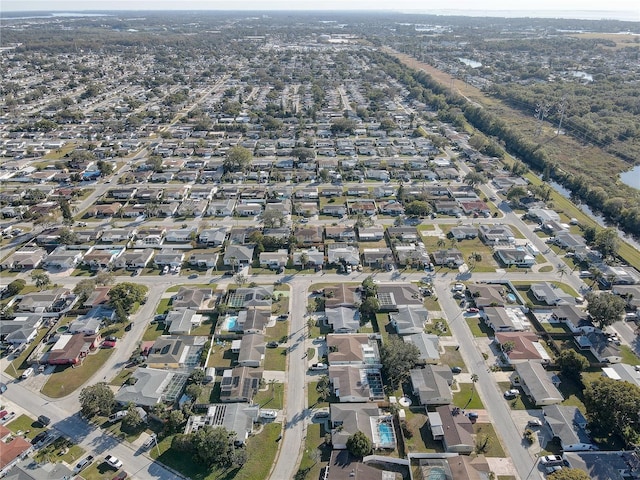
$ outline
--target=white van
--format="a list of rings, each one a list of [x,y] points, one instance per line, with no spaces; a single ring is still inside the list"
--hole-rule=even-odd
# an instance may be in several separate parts
[[[28,368],[22,373],[21,378],[23,380],[28,378],[34,374],[34,369],[30,367],[31,368]]]

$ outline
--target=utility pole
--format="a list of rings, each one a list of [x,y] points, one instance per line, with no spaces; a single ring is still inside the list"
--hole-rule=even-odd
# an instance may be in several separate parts
[[[537,120],[536,123],[536,129],[534,135],[537,136],[541,135],[542,125],[544,118],[548,113],[550,106],[548,103],[536,103],[535,116]]]
[[[556,136],[560,135],[561,131],[562,124],[567,105],[567,100],[566,95],[563,95],[558,106],[558,110],[560,114],[560,117],[558,127],[556,134]]]

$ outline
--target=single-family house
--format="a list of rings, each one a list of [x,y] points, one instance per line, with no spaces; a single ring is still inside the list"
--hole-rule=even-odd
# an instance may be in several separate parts
[[[524,248],[520,247],[515,248],[497,248],[494,253],[503,265],[508,267],[513,266],[524,268],[529,268],[536,264],[535,257]]]
[[[16,347],[25,344],[29,344],[37,337],[38,331],[43,322],[43,318],[41,314],[19,314],[12,318],[0,318],[0,341],[6,344],[10,344]]]
[[[199,234],[199,242],[208,246],[218,247],[224,244],[228,232],[227,228],[223,227],[217,227],[219,228],[214,228],[202,230]]]
[[[453,375],[448,365],[432,365],[428,364],[421,368],[415,368],[410,370],[410,377],[414,395],[420,399],[420,404],[425,406],[430,405],[448,405],[452,403],[453,399],[451,388],[453,381]]]
[[[260,333],[246,333],[241,337],[237,362],[239,366],[249,367],[260,367],[264,359],[266,347],[264,334]]]
[[[380,357],[377,341],[368,334],[335,334],[328,334],[326,338],[328,353],[328,359],[329,365],[352,365],[369,368],[381,368]]]
[[[422,297],[419,290],[415,285],[408,283],[395,283],[391,284],[381,284],[378,286],[377,297],[381,311],[399,311],[401,306],[423,306]]]
[[[548,363],[552,360],[544,347],[540,342],[536,333],[532,332],[497,332],[495,335],[495,342],[501,351],[503,358],[508,365],[512,365],[519,363],[533,361],[537,361],[544,364]]]
[[[253,398],[258,391],[263,374],[262,368],[255,368],[238,366],[231,369],[226,369],[223,373],[221,383],[221,387],[220,398],[222,402],[251,402]]]
[[[360,256],[358,248],[344,243],[327,244],[327,264],[332,265],[345,264],[354,266],[360,264]]]
[[[48,352],[47,363],[51,365],[76,365],[81,363],[83,358],[86,356],[99,345],[100,339],[100,335],[86,335],[81,332],[76,334],[61,334],[57,341]]]
[[[618,363],[622,361],[622,353],[618,342],[600,331],[597,330],[574,338],[580,349],[585,350],[589,350],[596,358],[599,362],[608,363]]]
[[[162,268],[168,266],[173,268],[177,267],[181,267],[184,261],[184,252],[170,248],[163,248],[155,255],[153,261],[156,268]]]
[[[200,415],[191,415],[188,420],[184,432],[185,434],[194,433],[204,426],[213,427],[223,427],[228,431],[234,433],[234,444],[244,444],[253,431],[253,424],[257,422],[259,418],[260,409],[259,405],[248,406],[241,403],[231,403],[227,404],[208,404],[206,414]]]
[[[416,346],[420,352],[418,359],[419,363],[426,364],[437,364],[440,360],[439,341],[439,337],[436,335],[435,335],[422,332],[403,336],[402,338],[405,343],[410,343]]]
[[[356,333],[360,326],[360,313],[358,309],[346,307],[337,307],[333,308],[325,307],[325,324],[331,327],[334,333]]]
[[[473,424],[467,416],[461,413],[459,408],[453,408],[448,405],[442,405],[435,408],[435,412],[439,415],[441,422],[441,438],[445,452],[455,453],[468,455],[474,451],[475,447]]]
[[[359,431],[366,435],[371,441],[373,448],[395,448],[396,443],[393,425],[391,416],[382,415],[378,407],[375,403],[335,403],[330,405],[331,431],[331,439],[334,450],[345,450],[348,438],[355,433]],[[389,426],[384,429],[388,434],[382,437],[379,432],[381,428],[379,425],[385,423]]]
[[[234,331],[245,334],[256,333],[264,333],[266,327],[271,319],[270,311],[263,308],[252,308],[242,310],[237,313],[236,325]]]
[[[486,306],[481,313],[481,316],[486,324],[496,332],[522,331],[526,331],[530,330],[531,326],[525,314],[520,307],[500,307]]]
[[[513,384],[521,387],[524,392],[536,406],[546,406],[560,403],[565,399],[557,387],[560,383],[558,377],[554,375],[552,380],[551,376],[540,362],[531,361],[518,363],[514,365],[515,371],[512,375],[511,380]]]
[[[304,267],[320,267],[324,264],[325,258],[324,251],[319,251],[316,247],[312,247],[308,249],[295,250],[292,256],[293,266],[302,266],[303,255],[306,255],[306,261]]]
[[[171,229],[167,231],[165,238],[165,242],[178,243],[188,243],[197,238],[197,229],[196,225],[191,227],[182,228],[178,229]]]
[[[504,294],[505,290],[504,286],[500,284],[481,284],[476,283],[472,284],[468,284],[467,289],[476,307],[481,308],[490,306],[499,307],[503,307],[505,304]]]
[[[200,325],[203,320],[203,315],[198,314],[196,310],[185,307],[169,311],[165,319],[165,324],[168,329],[170,335],[189,335],[192,329]]]
[[[183,335],[177,334],[175,335],[163,335],[157,338],[150,349],[148,350],[146,363],[149,368],[168,369],[182,371],[187,373],[198,365],[200,356],[208,339],[206,336]],[[177,317],[174,321],[180,321]]]
[[[255,245],[253,244],[248,244],[244,245],[228,245],[225,250],[223,260],[224,266],[230,266],[234,268],[242,268],[250,265],[253,260]]]
[[[276,270],[282,268],[284,268],[287,264],[289,257],[287,249],[280,249],[275,252],[260,252],[259,257],[260,267]]]
[[[246,309],[252,307],[265,308],[270,309],[272,304],[273,294],[273,286],[257,286],[255,287],[242,287],[228,293],[227,303],[229,307],[236,309]]]
[[[381,247],[377,248],[363,248],[363,263],[368,266],[372,268],[386,268],[391,265],[393,265],[395,260],[391,249],[387,247]]]
[[[81,262],[85,252],[84,250],[73,250],[64,245],[62,245],[57,247],[43,260],[42,265],[47,268],[52,268],[61,270],[72,269],[76,267]]]
[[[506,225],[497,224],[491,225],[483,224],[478,227],[479,238],[486,244],[490,246],[504,244],[513,244],[515,241],[515,237],[511,229]]]
[[[465,262],[464,256],[460,250],[452,248],[453,249],[449,249],[437,250],[432,252],[433,262],[436,265],[445,265],[449,267],[458,267],[464,264]]]
[[[183,309],[201,310],[207,308],[210,300],[212,299],[213,295],[212,289],[208,288],[197,288],[182,286],[177,293],[171,298],[171,306],[172,310]]]
[[[328,375],[333,393],[338,398],[339,402],[366,402],[384,398],[381,378],[379,374],[376,376],[374,381],[370,383],[369,379],[371,374],[370,370],[348,365],[330,365]]]
[[[135,381],[128,382],[119,389],[114,398],[119,404],[124,405],[132,403],[138,406],[148,407],[152,407],[162,402],[173,402],[177,399],[177,395],[182,393],[182,389],[186,383],[189,374],[165,370],[148,367],[136,369],[131,376]]]
[[[0,269],[4,270],[23,271],[38,268],[46,257],[47,254],[45,250],[34,245],[26,245],[10,255],[0,263]]]
[[[578,407],[574,406],[554,405],[543,406],[544,420],[551,430],[553,437],[558,439],[563,452],[572,451],[586,451],[596,449],[587,431],[587,420]]]
[[[189,265],[194,267],[203,269],[206,268],[216,268],[218,262],[219,254],[214,252],[200,251],[195,251],[190,253],[187,262],[188,260]]]
[[[399,335],[408,335],[422,333],[428,320],[428,311],[421,305],[403,305],[398,307],[398,311],[389,313],[390,322],[391,324]]]
[[[113,264],[118,268],[124,268],[128,270],[132,270],[145,268],[149,263],[153,257],[155,251],[151,248],[144,249],[126,250]]]
[[[571,331],[572,333],[579,334],[585,334],[593,332],[597,329],[596,328],[591,321],[587,312],[573,305],[567,304],[560,304],[552,309],[552,319],[558,322],[564,323]]]

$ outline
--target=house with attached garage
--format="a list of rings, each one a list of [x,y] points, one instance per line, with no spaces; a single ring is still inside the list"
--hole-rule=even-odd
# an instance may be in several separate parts
[[[157,369],[165,369],[183,371],[193,369],[198,363],[200,355],[207,342],[207,336],[181,335],[162,335],[157,338],[148,352],[147,361],[146,361],[148,368]]]
[[[225,250],[225,253],[223,259],[224,266],[231,266],[240,268],[243,267],[248,266],[252,263],[255,245],[251,244],[252,245],[228,245]]]
[[[16,347],[25,344],[29,344],[37,337],[38,331],[43,322],[43,317],[41,313],[33,314],[26,313],[24,314],[18,314],[13,318],[0,318],[0,341],[6,344],[10,344]]]
[[[330,265],[336,265],[340,263],[343,263],[354,266],[360,264],[360,256],[358,248],[344,243],[329,243],[327,246],[327,263]]]
[[[419,351],[418,363],[425,364],[436,364],[440,362],[439,337],[436,335],[435,335],[422,332],[404,336],[402,338],[405,343],[410,343],[416,346]]]
[[[228,232],[227,228],[223,227],[218,228],[206,229],[200,232],[198,238],[199,238],[199,242],[208,246],[218,247],[224,244]]]
[[[478,227],[479,238],[487,245],[491,246],[503,244],[511,244],[515,243],[515,237],[512,231],[508,226],[499,224],[491,225],[485,225],[483,224]]]
[[[197,310],[206,309],[209,302],[213,296],[213,291],[209,288],[197,288],[182,286],[177,293],[171,298],[171,306],[173,310],[182,309],[190,309]]]
[[[468,417],[460,412],[460,409],[456,407],[453,408],[448,405],[442,405],[435,408],[435,412],[429,414],[429,420],[432,434],[434,439],[442,441],[445,452],[467,455],[471,454],[475,448],[475,442],[473,436],[474,432],[473,425]]]
[[[184,259],[184,253],[180,251],[169,248],[164,248],[154,256],[154,263],[157,268],[162,268],[166,266],[173,267],[178,267],[183,265]]]
[[[495,334],[495,343],[499,348],[502,353],[502,357],[508,365],[514,365],[518,363],[537,361],[545,364],[550,362],[551,358],[541,343],[536,333],[532,332],[499,332]],[[505,347],[507,344],[509,348]]]
[[[410,370],[410,377],[414,395],[420,399],[420,404],[425,406],[430,405],[448,405],[452,403],[453,399],[451,388],[453,381],[453,375],[448,365],[431,365],[427,364],[422,368],[415,368]]]
[[[597,330],[574,338],[575,340],[581,350],[589,350],[596,358],[599,362],[608,363],[618,363],[622,361],[622,355],[619,341],[613,339],[600,331]]]
[[[379,373],[375,376],[374,381],[370,381],[373,375],[372,370],[346,365],[330,365],[328,374],[333,393],[338,398],[339,402],[365,402],[377,400],[382,400],[384,396],[382,380]]]
[[[38,268],[47,255],[45,250],[34,245],[26,245],[10,255],[0,263],[0,269],[4,270],[21,271]]]
[[[263,374],[262,368],[255,368],[238,366],[231,369],[224,370],[222,377],[220,389],[220,398],[222,402],[251,402],[258,391]]]
[[[526,268],[531,267],[536,264],[535,257],[529,253],[525,248],[497,248],[494,253],[496,256],[505,267],[514,266],[522,268]]]
[[[206,426],[211,427],[223,427],[233,434],[234,444],[244,444],[253,431],[253,424],[259,421],[260,405],[248,406],[242,403],[230,403],[228,404],[211,404],[207,405],[206,414],[190,416],[185,427],[184,434],[194,433],[201,428]]]
[[[210,252],[201,252],[197,251],[190,254],[188,258],[188,262],[191,266],[199,268],[216,268],[219,256],[218,253]]]
[[[389,313],[390,322],[391,324],[399,335],[408,335],[422,333],[428,321],[428,310],[421,305],[403,305],[398,307],[398,311]]]
[[[170,371],[148,367],[146,368],[138,368],[132,373],[133,382],[128,382],[119,389],[115,396],[115,400],[121,405],[126,405],[132,403],[138,406],[143,406],[152,407],[162,402],[174,402],[186,383],[188,376],[186,373],[179,373],[175,371]]]
[[[558,439],[563,452],[574,451],[586,451],[596,449],[587,431],[587,420],[577,406],[550,405],[543,407],[544,420],[551,430],[553,437]]]
[[[524,362],[515,364],[515,371],[510,378],[513,385],[520,386],[524,392],[535,406],[546,406],[560,403],[565,399],[557,387],[560,382],[558,377],[546,371],[542,364],[538,362],[532,361],[530,362]]]
[[[436,265],[445,265],[449,267],[458,267],[464,264],[465,262],[464,256],[460,250],[456,249],[447,249],[445,250],[437,250],[432,252],[431,255],[433,258],[433,263]]]
[[[128,270],[132,270],[144,268],[149,264],[154,254],[154,250],[150,248],[140,249],[128,250],[117,259],[114,264],[115,264],[116,268],[124,268]]]
[[[395,448],[396,444],[395,437],[391,423],[391,417],[383,414],[375,403],[335,403],[330,405],[331,431],[331,439],[334,450],[345,450],[347,442],[350,436],[359,431],[365,434],[372,443],[374,449],[381,448]],[[379,431],[381,423],[387,423],[391,429],[390,434],[381,437]]]
[[[550,320],[556,322],[563,323],[575,334],[586,334],[596,331],[596,328],[591,321],[587,312],[578,308],[574,305],[562,304],[553,308]]]
[[[266,268],[277,270],[286,266],[289,259],[288,251],[285,249],[280,249],[275,252],[261,252],[259,255],[259,262],[261,267]]]
[[[165,238],[165,242],[182,243],[187,243],[192,240],[197,238],[197,226],[193,226],[179,229],[172,229],[167,231]]]
[[[262,333],[245,333],[239,342],[238,355],[237,363],[241,366],[248,367],[260,367],[264,359],[266,347],[265,338]]]
[[[77,250],[69,249],[67,246],[61,245],[54,250],[43,260],[42,265],[47,268],[53,268],[61,270],[72,269],[76,267],[81,262],[86,251],[84,250]]]

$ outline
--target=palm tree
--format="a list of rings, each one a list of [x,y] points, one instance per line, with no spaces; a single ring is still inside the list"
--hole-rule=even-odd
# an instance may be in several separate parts
[[[471,402],[473,398],[475,390],[475,383],[477,383],[479,379],[478,375],[474,373],[475,374],[472,374],[470,378],[472,383],[472,385],[470,397],[468,401],[463,408],[463,410],[465,410]]]
[[[231,258],[230,256],[229,262],[231,266],[233,271],[235,271],[238,263],[238,261],[237,257],[233,256]]]
[[[300,256],[300,262],[303,270],[304,269],[305,269],[309,261],[309,257],[307,253],[306,252],[302,252]]]
[[[440,248],[444,248],[446,244],[446,242],[444,238],[439,238],[437,242],[437,246]]]
[[[560,263],[558,265],[558,271],[560,275],[560,279],[561,278],[566,274],[567,270],[566,264]]]

